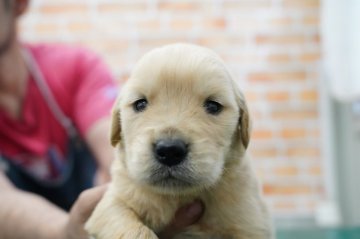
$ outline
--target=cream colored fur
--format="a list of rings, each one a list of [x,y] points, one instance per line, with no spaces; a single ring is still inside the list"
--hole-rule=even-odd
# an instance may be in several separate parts
[[[105,195],[86,224],[86,230],[97,239],[157,239],[156,233],[169,224],[178,208],[196,199],[201,199],[204,203],[206,210],[200,221],[180,234],[175,238],[222,239],[272,239],[272,232],[269,214],[262,199],[257,180],[252,170],[250,160],[246,154],[250,132],[248,112],[244,97],[233,80],[223,61],[213,52],[202,47],[186,44],[174,44],[150,51],[137,64],[130,78],[123,88],[119,98],[114,107],[111,142],[116,148],[117,158],[113,164],[112,173],[113,181]],[[164,138],[180,138],[189,143],[190,151],[186,160],[171,170],[159,164],[153,155],[153,145],[155,141]],[[204,108],[204,102],[209,99],[213,100],[223,105],[223,110],[217,115],[208,114]],[[134,102],[143,98],[148,100],[148,106],[143,112],[135,112],[133,106]],[[170,171],[176,179],[173,183],[162,181],[162,173]]]

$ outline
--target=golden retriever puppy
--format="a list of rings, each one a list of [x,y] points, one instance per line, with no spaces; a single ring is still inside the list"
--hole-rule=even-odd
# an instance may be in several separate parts
[[[89,234],[98,239],[157,239],[156,234],[169,224],[178,208],[199,198],[205,205],[205,211],[201,219],[180,234],[175,238],[220,239],[272,239],[272,232],[269,214],[262,199],[258,184],[251,167],[249,159],[246,155],[246,149],[249,143],[249,115],[245,100],[222,60],[213,52],[205,48],[188,44],[173,44],[150,51],[138,63],[122,90],[113,110],[111,142],[116,148],[117,158],[114,162],[112,170],[113,180],[108,190],[92,214],[85,227]]]

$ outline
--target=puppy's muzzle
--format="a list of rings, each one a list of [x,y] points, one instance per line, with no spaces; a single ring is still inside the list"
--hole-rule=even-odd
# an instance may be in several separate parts
[[[157,161],[163,165],[170,167],[178,165],[186,159],[188,154],[188,146],[183,140],[177,139],[162,139],[157,141],[154,145],[154,155]]]

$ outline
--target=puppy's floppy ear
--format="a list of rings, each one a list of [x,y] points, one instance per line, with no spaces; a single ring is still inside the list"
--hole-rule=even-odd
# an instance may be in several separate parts
[[[244,95],[241,93],[239,89],[236,89],[236,96],[239,109],[239,113],[238,132],[240,138],[243,145],[245,149],[248,147],[250,139],[251,129],[251,125],[248,108],[245,99]]]
[[[118,104],[115,104],[115,105],[112,111],[112,116],[111,135],[111,145],[114,147],[120,142],[121,136],[120,116],[120,110]]]

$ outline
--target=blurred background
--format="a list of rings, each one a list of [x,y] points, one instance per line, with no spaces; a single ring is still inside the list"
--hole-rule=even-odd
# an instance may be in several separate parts
[[[250,108],[253,121],[253,130],[250,150],[257,172],[263,183],[263,190],[278,229],[278,238],[360,238],[360,185],[360,131],[360,65],[360,30],[360,1],[351,0],[167,0],[32,0],[28,13],[22,17],[20,26],[21,39],[25,42],[58,42],[84,46],[98,53],[106,62],[120,84],[126,80],[136,61],[146,52],[155,47],[174,42],[191,42],[214,49],[227,63],[246,95]]]

